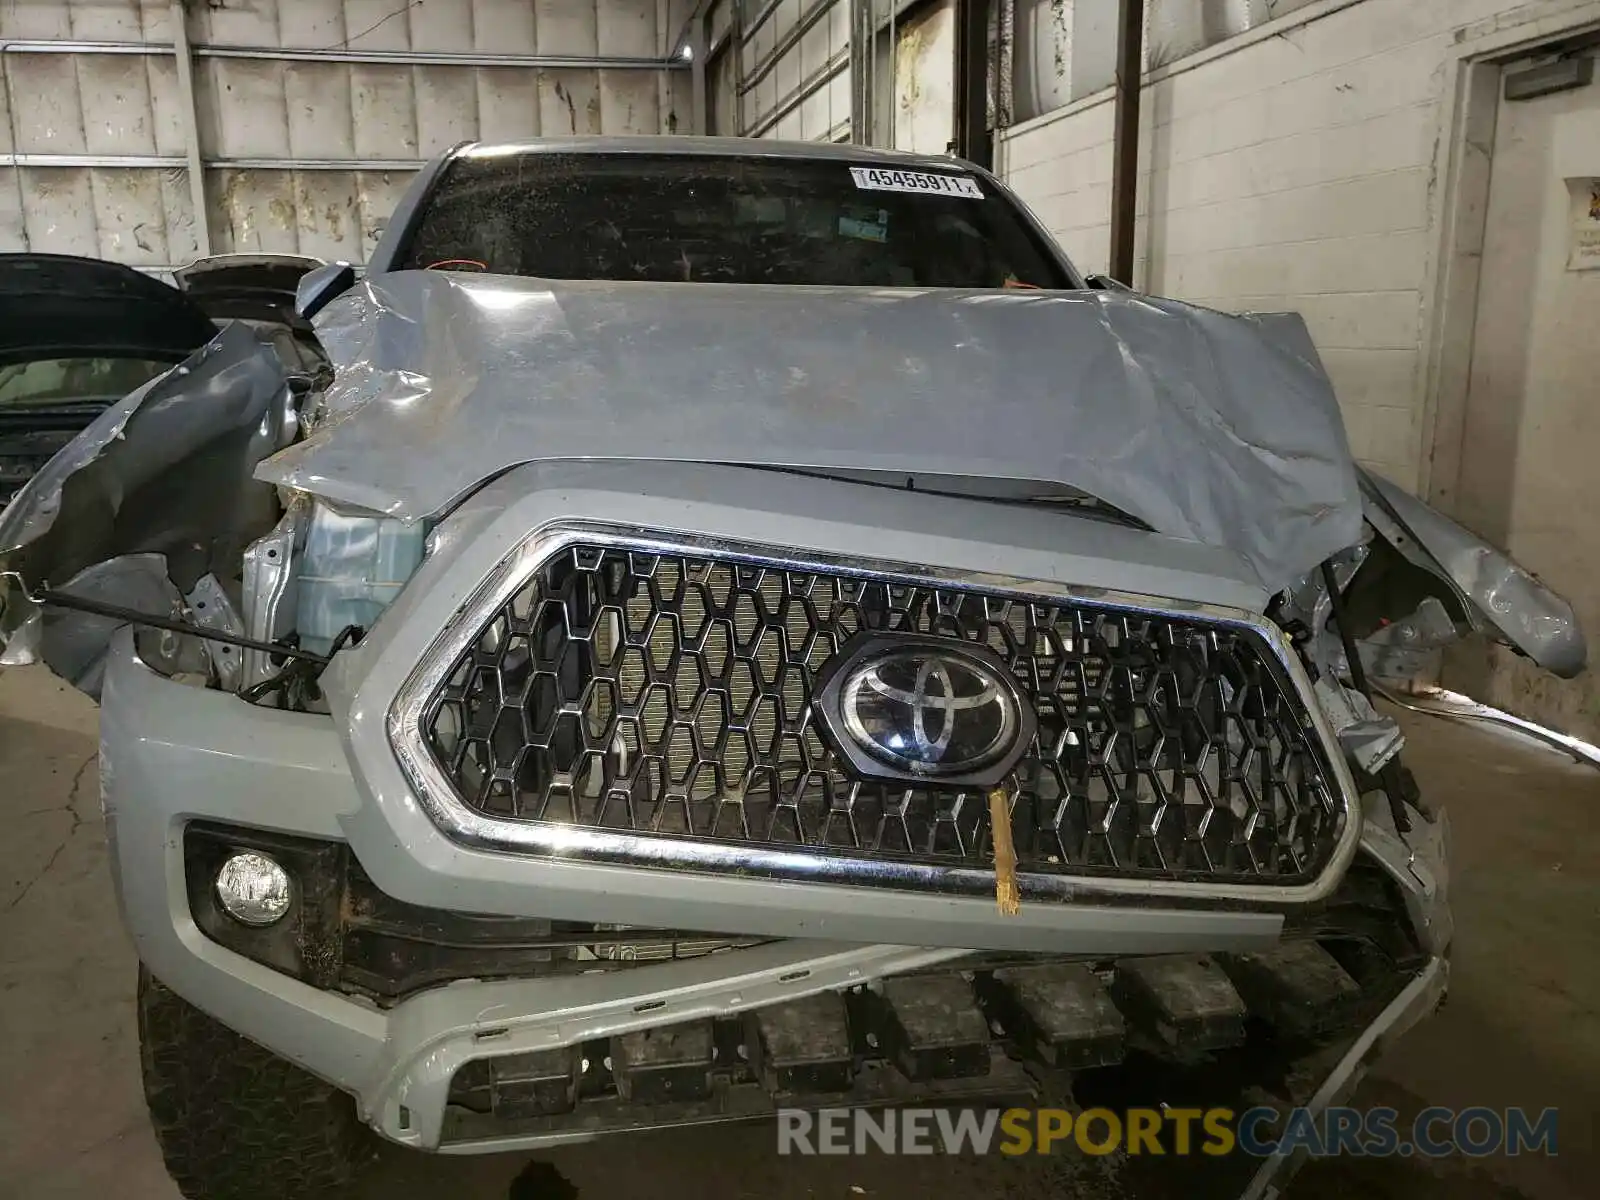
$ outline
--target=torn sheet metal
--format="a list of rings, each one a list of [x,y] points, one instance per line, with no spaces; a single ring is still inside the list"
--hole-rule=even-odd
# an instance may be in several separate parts
[[[811,468],[1021,479],[1076,487],[1168,534],[1232,549],[1273,592],[1361,535],[1360,495],[1336,400],[1299,317],[1241,318],[1132,294],[874,291],[850,288],[566,282],[401,271],[368,279],[323,312],[317,332],[337,371],[321,428],[258,468],[258,478],[408,521],[439,515],[492,476],[523,462],[561,458],[656,459]]]
[[[98,563],[128,555],[162,555],[179,592],[189,589],[207,572],[235,572],[243,546],[274,522],[278,509],[270,487],[252,479],[254,466],[294,437],[296,414],[285,367],[273,348],[243,323],[233,323],[183,363],[113,405],[31,479],[0,516],[0,560],[36,590],[76,576]],[[11,635],[37,626],[34,606],[14,587],[0,609],[0,640],[12,662],[28,652]]]
[[[1430,596],[1423,599],[1410,616],[1383,626],[1358,642],[1358,650],[1370,678],[1408,687],[1415,681],[1437,679],[1442,668],[1442,649],[1458,640],[1471,630],[1458,626],[1440,599]],[[1343,665],[1343,646],[1337,646],[1338,660]]]
[[[57,452],[24,486],[0,514],[0,555],[8,555],[36,541],[54,525],[62,504],[62,493],[67,480],[96,460],[107,447],[122,439],[127,421],[163,377],[159,375],[108,407],[88,426]]]
[[[1366,515],[1373,528],[1408,559],[1446,582],[1461,600],[1464,608],[1484,632],[1500,636],[1546,670],[1565,679],[1581,674],[1587,659],[1585,636],[1571,606],[1509,557],[1420,500],[1381,477],[1363,469],[1362,486]]]
[[[214,574],[207,573],[184,598],[195,624],[207,629],[236,636],[244,636],[243,625],[232,599]],[[240,647],[223,642],[206,640],[201,643],[221,688],[231,692],[238,691],[244,651]]]
[[[1367,697],[1325,676],[1315,682],[1314,691],[1342,747],[1351,760],[1369,775],[1375,775],[1401,751],[1405,739],[1396,721],[1377,712]]]
[[[1332,611],[1332,601],[1323,572],[1320,567],[1306,573],[1284,590],[1279,614],[1282,621],[1299,624],[1318,635],[1325,634]],[[1331,556],[1327,561],[1332,564],[1335,581],[1342,595],[1367,559],[1370,550],[1364,540]],[[1326,669],[1326,664],[1319,660],[1319,665]],[[1363,527],[1363,539],[1368,531]]]
[[[277,642],[288,636],[293,629],[297,603],[298,584],[296,558],[309,505],[303,496],[290,506],[276,526],[268,533],[247,547],[243,554],[242,618],[245,635],[264,642]],[[279,670],[268,653],[257,650],[246,650],[243,657],[241,681],[245,688],[261,682]]]

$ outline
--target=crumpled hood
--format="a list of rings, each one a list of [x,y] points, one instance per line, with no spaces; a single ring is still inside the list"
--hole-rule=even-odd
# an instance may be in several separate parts
[[[1234,317],[1166,300],[1111,293],[932,292],[735,285],[560,282],[433,272],[400,272],[369,279],[328,308],[316,325],[337,371],[320,429],[260,465],[256,477],[408,520],[438,515],[497,473],[526,461],[560,459],[651,459],[902,473],[927,487],[931,476],[980,476],[1063,485],[1088,493],[1163,532],[1234,550],[1273,592],[1361,536],[1361,495],[1334,393],[1298,316]]]

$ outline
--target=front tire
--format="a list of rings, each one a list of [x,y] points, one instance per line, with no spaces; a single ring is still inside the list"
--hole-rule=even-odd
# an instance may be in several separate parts
[[[349,1185],[360,1165],[371,1157],[371,1139],[358,1119],[351,1097],[232,1031],[169,990],[141,967],[138,988],[138,1017],[143,1085],[154,1131],[168,1171],[187,1200],[277,1200],[325,1196]]]

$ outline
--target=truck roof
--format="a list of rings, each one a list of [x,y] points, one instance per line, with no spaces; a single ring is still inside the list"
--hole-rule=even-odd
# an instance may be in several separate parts
[[[465,143],[452,150],[450,157],[467,157],[546,153],[614,155],[624,154],[679,155],[715,157],[767,157],[818,160],[880,165],[889,161],[909,168],[976,169],[974,165],[951,155],[918,153],[843,143],[802,142],[728,137],[640,135],[636,136],[591,136],[531,139],[504,143]]]

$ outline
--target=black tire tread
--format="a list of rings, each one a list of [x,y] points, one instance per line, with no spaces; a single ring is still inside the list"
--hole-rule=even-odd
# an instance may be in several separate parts
[[[187,1200],[276,1200],[325,1196],[349,1186],[358,1166],[371,1157],[371,1139],[357,1117],[351,1097],[229,1029],[175,994],[141,968],[137,1003],[143,1085],[154,1132],[168,1171]]]

